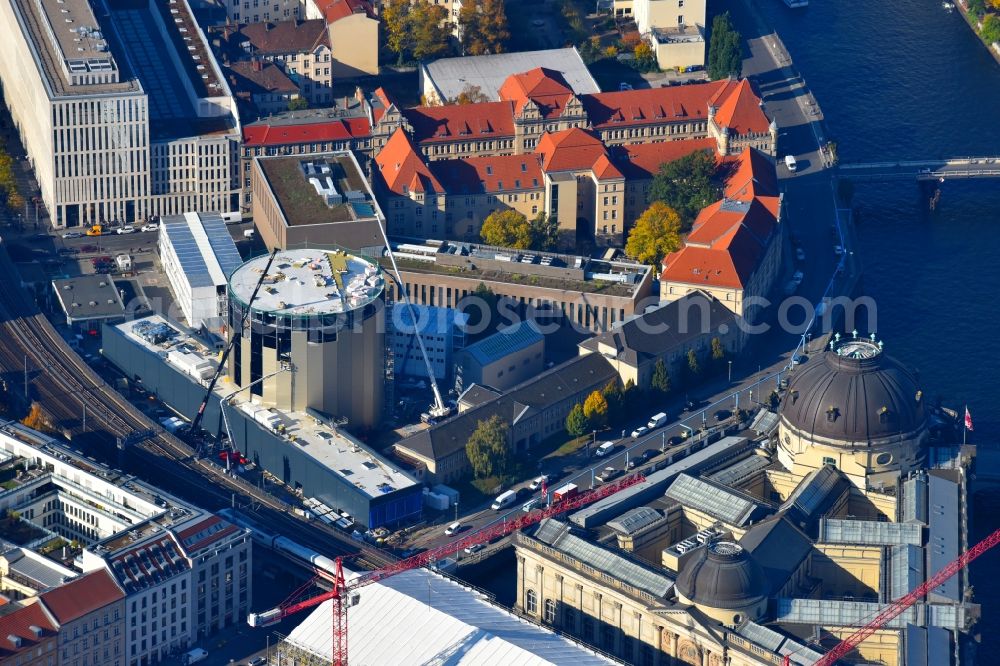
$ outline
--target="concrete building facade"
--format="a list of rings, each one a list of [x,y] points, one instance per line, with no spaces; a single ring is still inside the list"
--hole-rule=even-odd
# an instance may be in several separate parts
[[[297,250],[279,253],[254,303],[248,301],[269,258],[265,256],[250,260],[234,272],[229,281],[229,313],[231,330],[240,330],[240,322],[247,313],[249,324],[235,342],[228,369],[233,386],[245,389],[263,405],[297,413],[312,409],[339,419],[346,418],[353,428],[372,428],[381,422],[385,379],[385,332],[384,279],[377,264],[341,251]]]
[[[0,75],[7,105],[25,146],[41,190],[41,198],[56,227],[75,227],[117,220],[133,223],[155,215],[191,210],[229,210],[233,204],[238,133],[233,100],[185,0],[173,5],[173,15],[154,3],[137,10],[114,2],[99,20],[86,0],[58,3],[54,0],[34,3],[19,0],[0,7],[0,28],[8,37],[0,46]],[[141,43],[153,45],[149,58],[135,54]],[[139,75],[155,83],[149,92],[143,87]],[[71,20],[78,31],[72,32],[66,22]],[[180,76],[169,76],[165,70],[176,70]]]

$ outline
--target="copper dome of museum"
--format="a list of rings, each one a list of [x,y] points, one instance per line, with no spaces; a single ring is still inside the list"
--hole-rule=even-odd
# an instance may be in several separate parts
[[[847,443],[867,443],[915,434],[927,427],[922,395],[917,378],[898,361],[884,354],[882,344],[868,339],[851,339],[832,341],[829,350],[810,359],[793,372],[780,409],[782,425],[795,430],[807,438],[837,441]]]
[[[732,541],[718,541],[709,544],[689,563],[682,570],[675,584],[678,593],[692,603],[718,609],[739,609],[753,604],[763,599],[768,589],[767,579],[762,569],[743,547]]]

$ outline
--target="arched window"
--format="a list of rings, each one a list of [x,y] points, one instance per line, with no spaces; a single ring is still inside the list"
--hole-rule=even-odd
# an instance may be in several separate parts
[[[556,605],[554,600],[549,599],[544,602],[544,622],[550,624],[554,624],[556,620]]]
[[[529,590],[526,592],[525,607],[527,613],[533,614],[537,614],[537,596],[534,590]]]

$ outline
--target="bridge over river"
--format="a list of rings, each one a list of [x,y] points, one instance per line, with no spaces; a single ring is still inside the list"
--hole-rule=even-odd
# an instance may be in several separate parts
[[[859,181],[915,180],[922,181],[982,178],[1000,178],[1000,157],[969,157],[959,158],[916,161],[857,163],[840,163],[838,170],[839,177]]]

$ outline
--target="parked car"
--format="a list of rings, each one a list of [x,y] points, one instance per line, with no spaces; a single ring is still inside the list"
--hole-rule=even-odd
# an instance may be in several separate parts
[[[247,662],[247,666],[266,666],[266,657],[262,656],[258,656],[251,659]]]
[[[131,225],[126,225],[116,230],[116,234],[130,234],[135,232],[135,227]]]
[[[62,238],[67,239],[79,238],[84,236],[84,232],[74,231],[63,234]]]
[[[142,226],[141,229],[142,232],[150,232],[157,231],[159,227],[158,223],[149,223]]]
[[[484,549],[485,545],[481,543],[476,543],[478,544],[473,544],[465,548],[464,552],[471,555]]]
[[[633,86],[630,84],[626,82],[620,82],[619,86],[619,90],[622,91],[629,91],[633,90]]]
[[[450,536],[455,534],[459,532],[462,528],[462,522],[454,522],[447,527],[445,531],[445,535]]]
[[[645,426],[641,426],[631,432],[631,437],[636,438],[640,437],[648,432],[648,428]]]
[[[548,483],[550,479],[549,475],[542,475],[537,478],[533,480],[529,486],[530,489],[534,491],[539,490],[543,485]]]
[[[602,482],[607,482],[612,480],[623,473],[622,470],[617,469],[611,466],[607,466],[597,477],[597,479]]]

